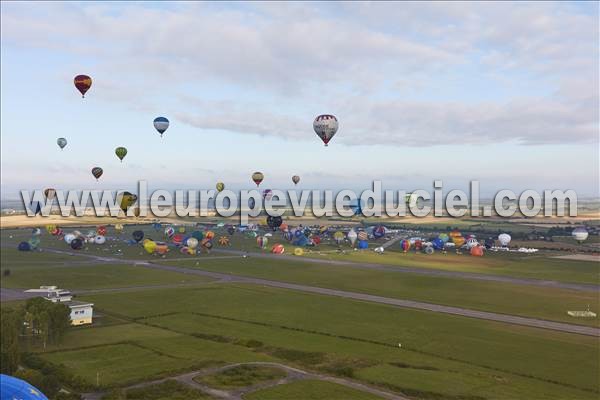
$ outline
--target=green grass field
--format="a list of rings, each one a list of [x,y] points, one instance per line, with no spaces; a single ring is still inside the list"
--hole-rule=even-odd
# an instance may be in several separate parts
[[[167,264],[281,281],[360,292],[395,298],[416,300],[508,314],[519,315],[586,325],[599,326],[599,319],[575,319],[567,315],[566,310],[583,309],[588,305],[596,312],[598,294],[593,292],[581,292],[494,282],[475,281],[471,280],[425,276],[413,274],[312,263],[290,261],[276,258],[271,260],[249,257],[250,258],[224,259],[201,263],[197,268],[194,261],[166,261]]]
[[[173,380],[167,380],[167,381],[141,388],[134,388],[127,390],[115,390],[103,396],[101,400],[208,400],[213,398],[197,390],[190,388],[186,385]]]
[[[598,343],[594,338],[422,312],[406,310],[337,298],[310,295],[247,285],[206,289],[192,289],[164,290],[85,296],[105,312],[113,312],[135,320],[136,324],[168,331],[181,336],[138,340],[143,348],[134,352],[143,358],[147,347],[153,350],[152,362],[145,364],[139,357],[122,360],[124,372],[108,380],[114,384],[163,373],[173,368],[169,356],[162,360],[160,354],[209,361],[239,362],[244,357],[248,360],[269,359],[327,372],[353,376],[358,379],[400,391],[420,391],[447,395],[459,393],[494,398],[505,398],[506,386],[517,396],[532,398],[595,398],[598,385],[598,364],[590,354],[598,354]],[[98,362],[84,362],[78,350],[50,354],[54,362],[68,363],[90,379],[95,378],[95,370],[106,364],[108,355],[99,347],[94,354],[85,354]],[[207,353],[207,348],[192,345],[199,340],[233,348],[236,352]],[[464,385],[444,385],[456,378]],[[242,357],[237,349],[247,349],[248,356]],[[391,364],[409,365],[402,369]]]
[[[203,283],[210,282],[211,278],[174,272],[155,270],[142,267],[122,264],[118,265],[102,264],[90,265],[83,266],[43,267],[11,268],[11,275],[2,277],[2,287],[13,288],[36,288],[42,285],[54,285],[61,288],[76,289],[97,289],[152,285],[183,284]]]
[[[337,384],[329,382],[314,380],[303,380],[261,390],[244,396],[244,400],[279,400],[283,399],[298,400],[371,400],[382,399],[376,396]]]
[[[240,365],[214,374],[196,377],[194,380],[209,387],[226,390],[231,390],[276,380],[283,378],[288,374],[279,368],[259,365]]]
[[[123,264],[96,263],[86,257],[40,252],[16,252],[16,243],[30,236],[30,230],[2,230],[2,270],[10,268],[11,274],[2,278],[2,287],[34,287],[48,283],[75,290],[187,284],[173,288],[81,294],[81,299],[95,303],[95,325],[71,328],[60,345],[50,345],[45,351],[37,345],[27,348],[51,363],[62,364],[93,387],[99,377],[100,389],[115,388],[214,366],[253,361],[273,361],[313,371],[352,379],[415,398],[436,400],[527,399],[594,399],[599,396],[600,346],[596,338],[317,295],[247,284],[208,283],[208,278]],[[336,247],[326,243],[308,256],[383,264],[384,271],[283,260],[279,258],[233,257],[214,251],[194,258],[172,251],[164,258],[145,254],[139,246],[130,246],[122,242],[110,242],[103,246],[89,245],[81,254],[129,259],[151,260],[176,265],[381,295],[598,326],[598,320],[573,320],[565,314],[567,309],[584,309],[588,304],[597,312],[598,294],[500,283],[423,276],[385,270],[385,264],[592,283],[598,283],[598,263],[551,259],[547,255],[491,254],[481,258],[453,254],[429,256],[392,250],[381,256],[368,252],[326,253]],[[301,381],[253,393],[247,399],[293,398],[362,399],[374,396],[326,382]],[[236,233],[230,248],[258,251],[255,240]],[[71,251],[68,245],[42,234],[42,243],[49,248]],[[222,383],[229,385],[255,378],[240,374]],[[146,398],[144,394],[113,392],[121,398]],[[145,226],[147,234],[160,238],[163,234]],[[183,390],[182,398],[203,396]],[[127,227],[123,239],[138,227]],[[277,232],[269,244],[280,241]],[[14,303],[2,303],[2,307],[11,307]]]

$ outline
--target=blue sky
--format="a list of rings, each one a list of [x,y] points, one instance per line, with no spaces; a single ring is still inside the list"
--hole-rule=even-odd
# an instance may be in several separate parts
[[[470,179],[480,179],[483,194],[505,189],[576,189],[580,195],[598,195],[598,28],[598,3],[505,2],[491,3],[424,2],[404,3],[193,3],[36,3],[2,2],[1,97],[2,197],[15,197],[20,189],[52,187],[64,189],[134,189],[138,179],[147,179],[151,188],[211,188],[221,180],[231,189],[251,188],[250,174],[258,169],[266,175],[264,187],[289,188],[292,175],[300,174],[302,188],[363,189],[374,179],[381,179],[389,189],[430,189],[434,179],[442,179],[446,188],[466,188]],[[340,130],[326,149],[312,130],[312,119],[322,113],[334,113],[340,121]],[[76,74],[89,74],[95,82],[83,101],[71,82]],[[152,119],[161,115],[170,118],[171,126],[162,139],[152,127]],[[113,153],[119,145],[130,150],[122,165]],[[97,184],[90,172],[95,165],[104,168],[104,175]],[[70,142],[62,152],[55,143],[59,136]]]

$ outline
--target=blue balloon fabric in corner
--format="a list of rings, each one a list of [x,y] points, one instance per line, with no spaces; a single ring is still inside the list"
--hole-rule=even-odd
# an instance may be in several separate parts
[[[8,375],[0,374],[0,400],[48,400],[48,398],[39,390],[25,381]]]

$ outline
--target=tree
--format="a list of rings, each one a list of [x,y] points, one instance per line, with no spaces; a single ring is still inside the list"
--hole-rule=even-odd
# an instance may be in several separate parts
[[[71,312],[69,307],[63,304],[59,303],[53,303],[53,305],[49,311],[50,322],[49,329],[49,338],[52,343],[60,343],[64,335],[71,324],[70,313]]]
[[[64,304],[60,303],[54,303],[42,298],[33,298],[28,300],[25,306],[25,317],[28,322],[32,335],[39,337],[42,340],[44,349],[48,341],[55,343],[59,343],[70,324],[70,308]]]
[[[23,310],[19,308],[20,309],[1,308],[1,318],[0,353],[0,368],[3,373],[11,375],[17,370],[20,360],[19,335],[23,322]]]

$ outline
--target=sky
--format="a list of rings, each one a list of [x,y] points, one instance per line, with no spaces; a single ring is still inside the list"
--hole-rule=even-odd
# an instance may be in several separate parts
[[[251,189],[253,171],[265,173],[264,188],[290,189],[292,174],[301,176],[300,189],[368,189],[372,180],[381,180],[386,189],[432,189],[433,180],[443,180],[446,189],[467,189],[470,180],[479,180],[484,195],[503,189],[575,189],[580,196],[599,197],[599,6],[597,2],[281,2],[181,2],[38,2],[1,2],[1,197],[16,198],[21,189],[135,189],[139,179],[146,179],[151,189],[212,189],[218,180],[231,189]],[[312,121],[319,114],[336,114],[340,129],[326,148],[312,130]],[[74,75],[89,74],[94,82],[84,100],[73,87]],[[156,116],[167,116],[171,125],[162,140],[151,124]],[[123,145],[130,151],[121,164],[113,151]],[[96,165],[105,171],[97,183],[90,173]],[[62,152],[56,144],[57,137],[66,137],[69,143]]]

